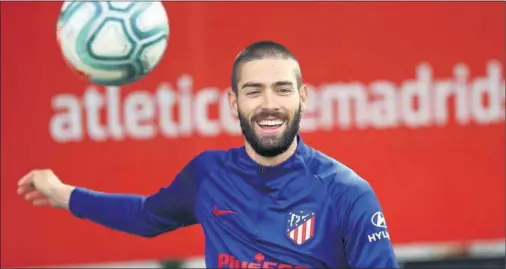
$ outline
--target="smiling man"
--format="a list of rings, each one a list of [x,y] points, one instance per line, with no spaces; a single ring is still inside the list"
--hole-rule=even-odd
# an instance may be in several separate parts
[[[242,51],[234,62],[232,76],[232,90],[229,94],[229,103],[233,113],[238,117],[245,140],[245,146],[224,151],[204,151],[188,163],[170,184],[150,196],[103,193],[63,183],[51,170],[35,170],[20,179],[18,193],[39,206],[48,205],[69,210],[74,215],[116,230],[149,238],[189,225],[202,224],[206,239],[206,266],[210,268],[393,268],[398,266],[391,244],[382,209],[371,186],[348,167],[305,144],[298,133],[301,118],[306,106],[307,90],[302,81],[300,66],[294,55],[282,45],[271,41],[263,41],[252,44]]]
[[[297,145],[294,140],[298,132],[302,111],[305,107],[307,92],[306,86],[302,85],[301,72],[298,63],[293,55],[285,48],[280,45],[269,42],[260,42],[245,49],[237,58],[234,64],[231,83],[233,91],[229,95],[229,102],[235,116],[239,118],[243,134],[246,140],[246,146],[249,154],[260,163],[266,165],[278,163],[288,156],[292,155]]]

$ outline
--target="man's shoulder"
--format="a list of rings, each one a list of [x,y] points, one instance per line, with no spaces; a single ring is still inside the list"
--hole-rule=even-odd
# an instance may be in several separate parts
[[[217,163],[220,163],[224,161],[227,157],[228,151],[226,150],[222,150],[216,149],[218,150],[205,150],[196,155],[192,162],[200,166],[211,166]]]
[[[200,169],[217,169],[224,166],[224,164],[237,157],[239,148],[230,148],[225,150],[221,149],[205,150],[201,152],[196,156],[194,158],[191,162],[194,166]]]
[[[372,188],[368,181],[363,178],[354,170],[343,163],[327,155],[320,151],[313,149],[313,159],[310,165],[310,168],[313,174],[319,178],[326,187],[330,196],[334,198],[345,196],[352,200],[355,198],[368,191],[372,191]]]

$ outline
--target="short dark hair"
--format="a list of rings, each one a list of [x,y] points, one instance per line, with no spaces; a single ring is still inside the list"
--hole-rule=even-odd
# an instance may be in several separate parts
[[[295,56],[288,48],[281,44],[273,41],[268,40],[264,40],[253,43],[249,45],[243,50],[239,54],[234,61],[231,79],[231,87],[236,94],[238,90],[239,72],[241,65],[245,63],[253,60],[257,60],[267,58],[272,58],[291,59],[299,62]],[[301,77],[300,70],[296,70],[297,87],[300,87],[302,83],[302,79]]]

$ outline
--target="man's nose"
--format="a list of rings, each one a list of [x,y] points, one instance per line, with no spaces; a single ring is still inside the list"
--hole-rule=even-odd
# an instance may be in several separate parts
[[[263,96],[262,108],[268,110],[278,110],[279,108],[279,103],[277,100],[276,95],[272,89],[268,89],[264,91]]]

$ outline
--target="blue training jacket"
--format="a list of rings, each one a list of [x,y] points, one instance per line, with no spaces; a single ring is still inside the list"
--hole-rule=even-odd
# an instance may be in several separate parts
[[[350,169],[337,161],[308,146],[297,136],[298,146],[295,154],[282,164],[272,167],[263,167],[253,161],[246,152],[244,147],[231,149],[227,151],[204,151],[186,165],[170,185],[147,197],[136,195],[112,194],[98,192],[78,187],[72,192],[69,206],[73,215],[87,219],[113,229],[145,237],[151,237],[189,225],[201,224],[205,235],[205,259],[207,268],[399,268],[394,254],[382,209],[371,186]]]

